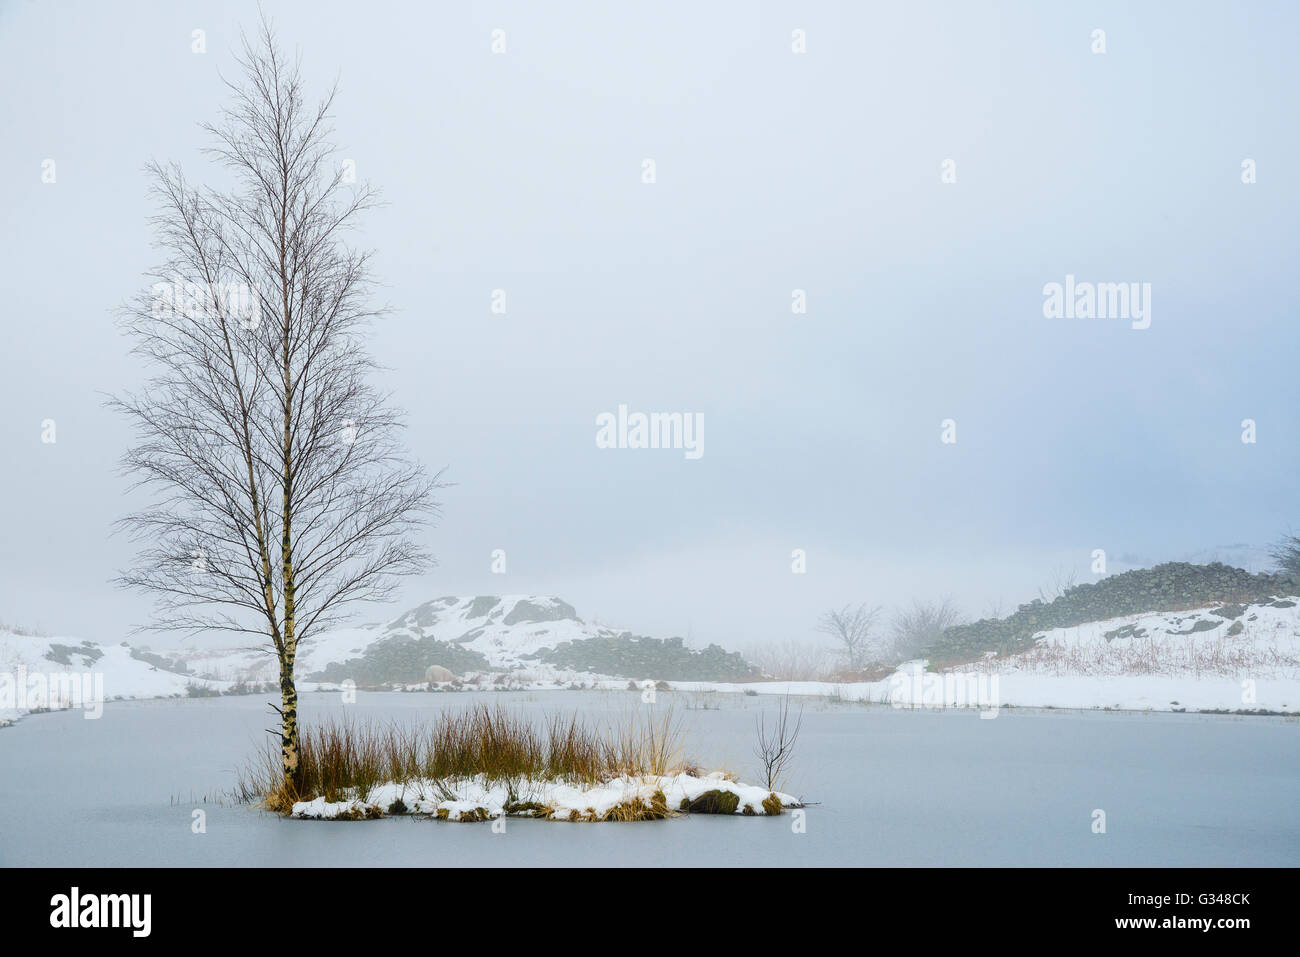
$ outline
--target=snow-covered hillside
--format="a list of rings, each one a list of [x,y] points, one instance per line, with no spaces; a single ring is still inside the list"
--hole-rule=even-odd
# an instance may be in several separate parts
[[[325,632],[307,639],[300,648],[297,669],[304,676],[324,671],[329,665],[360,657],[373,642],[398,636],[444,642],[483,656],[492,668],[540,667],[524,657],[564,642],[616,635],[618,631],[582,621],[572,606],[555,597],[528,595],[505,596],[443,597],[418,605],[386,624],[374,624]],[[276,660],[263,649],[204,649],[181,646],[166,650],[165,655],[183,663],[193,672],[210,678],[234,681],[275,681]]]
[[[438,598],[410,609],[390,622],[337,629],[306,638],[299,650],[296,669],[299,690],[306,693],[319,687],[311,678],[334,666],[339,675],[355,675],[350,665],[378,648],[420,642],[454,650],[474,666],[458,670],[459,687],[548,689],[575,685],[626,687],[628,678],[607,681],[589,672],[545,664],[528,656],[567,642],[619,638],[627,634],[580,618],[570,604],[551,596],[516,595]],[[101,700],[226,692],[249,686],[276,685],[278,678],[278,662],[268,647],[233,646],[228,639],[202,637],[158,647],[144,643],[98,644],[77,638],[38,638],[0,631],[0,723],[36,709],[67,707],[69,695],[94,697],[94,687],[103,687]],[[80,682],[75,690],[61,695],[65,673]],[[418,669],[417,681],[425,675],[423,664]],[[53,695],[40,689],[53,686]],[[24,690],[32,682],[34,693]]]
[[[1190,611],[1133,615],[1067,628],[1055,628],[1038,634],[1034,648],[1002,660],[990,659],[984,664],[1005,673],[1093,677],[1157,675],[1171,677],[1300,678],[1300,599],[1290,598],[1249,605],[1223,605]]]
[[[98,717],[106,700],[184,696],[193,688],[216,692],[229,688],[229,683],[205,681],[169,671],[139,654],[126,644],[102,645],[74,638],[30,636],[0,629],[0,726],[32,711],[73,707],[83,709],[88,717]]]
[[[492,665],[507,667],[524,663],[523,657],[563,642],[617,634],[612,629],[588,624],[581,620],[572,606],[557,598],[537,596],[479,597],[470,598],[440,598],[411,610],[389,625],[386,634],[405,633],[413,637],[428,637],[452,643],[484,655]]]

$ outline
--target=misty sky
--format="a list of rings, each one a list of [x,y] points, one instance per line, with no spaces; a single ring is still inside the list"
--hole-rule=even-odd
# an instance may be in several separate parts
[[[951,594],[969,615],[1029,599],[1063,567],[1087,580],[1092,549],[1149,563],[1235,542],[1266,544],[1299,520],[1300,388],[1296,375],[1300,72],[1294,53],[1300,10],[1294,3],[795,3],[268,3],[266,7],[317,93],[340,77],[336,141],[389,203],[363,224],[393,315],[375,330],[372,347],[408,420],[411,453],[455,482],[428,542],[441,564],[376,619],[440,594],[548,593],[611,625],[732,646],[810,636],[819,611],[853,600],[894,605],[916,596]],[[131,504],[115,465],[131,436],[101,399],[140,380],[111,316],[152,265],[144,162],[177,159],[192,178],[213,179],[198,122],[216,118],[240,27],[256,25],[255,3],[0,3],[0,273],[1,621],[109,642],[146,618],[145,600],[109,584],[133,550],[110,526]],[[702,413],[705,452],[597,449],[596,416],[618,408]],[[1152,284],[1150,329],[1118,319],[1044,319],[1043,284],[1077,280]],[[490,573],[491,550],[507,551],[508,574]],[[791,313],[793,289],[807,290],[808,314]],[[506,290],[507,315],[490,312],[492,290]],[[807,574],[791,574],[794,548],[807,550]],[[957,421],[957,443],[939,442],[943,419]],[[1258,442],[1242,444],[1242,419],[1257,421]],[[192,30],[206,30],[206,53],[191,53]],[[792,30],[806,30],[807,53],[792,53]],[[57,443],[41,443],[44,419],[56,420]],[[1241,182],[1246,158],[1256,161],[1258,183]],[[645,158],[656,161],[656,183],[641,182]],[[1105,29],[1107,53],[1091,52],[1096,28]],[[956,183],[940,180],[944,160],[956,161]],[[508,52],[489,50],[499,27]]]

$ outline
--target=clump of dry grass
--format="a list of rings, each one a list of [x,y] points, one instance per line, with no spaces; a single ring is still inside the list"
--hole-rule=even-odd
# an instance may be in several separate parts
[[[330,803],[369,793],[383,783],[441,782],[481,776],[490,782],[504,782],[513,793],[521,781],[542,779],[591,786],[622,776],[669,775],[682,767],[680,724],[670,710],[659,717],[629,718],[609,729],[593,728],[576,715],[554,716],[542,725],[498,706],[479,705],[461,712],[443,712],[425,726],[415,727],[342,718],[302,728],[297,788],[286,785],[280,771],[278,743],[272,743],[240,777],[234,796],[247,803],[260,803],[279,813],[289,813],[294,803],[322,797]],[[617,820],[623,815],[617,808],[609,813]]]

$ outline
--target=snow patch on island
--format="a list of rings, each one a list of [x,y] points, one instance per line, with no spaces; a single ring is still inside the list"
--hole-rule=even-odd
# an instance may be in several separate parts
[[[482,777],[452,780],[423,780],[405,784],[388,783],[371,789],[365,796],[354,795],[345,800],[331,802],[321,798],[294,804],[290,816],[318,820],[349,820],[381,817],[391,813],[407,813],[454,821],[480,821],[509,816],[535,817],[563,821],[591,821],[633,819],[637,816],[666,816],[673,812],[719,813],[752,816],[779,814],[783,809],[803,807],[795,796],[733,781],[721,772],[698,775],[683,772],[673,775],[623,776],[593,786],[542,780],[526,780],[510,784],[488,781]]]

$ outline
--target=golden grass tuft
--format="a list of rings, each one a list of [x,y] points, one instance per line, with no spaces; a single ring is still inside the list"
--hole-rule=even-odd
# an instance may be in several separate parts
[[[300,738],[299,770],[296,787],[287,784],[281,776],[278,743],[272,742],[253,764],[242,772],[234,794],[246,803],[259,803],[278,814],[289,814],[296,802],[322,798],[330,802],[366,799],[376,786],[390,782],[399,784],[484,777],[488,782],[504,782],[513,794],[519,781],[540,779],[592,786],[623,776],[669,775],[682,767],[680,723],[670,710],[658,717],[630,718],[606,730],[594,728],[575,715],[557,715],[540,724],[498,706],[478,705],[459,712],[442,712],[424,726],[411,727],[392,723],[359,722],[349,716],[303,727]],[[537,806],[520,808],[541,817],[551,810]],[[662,814],[655,807],[643,808],[646,816],[665,816],[666,802]]]

